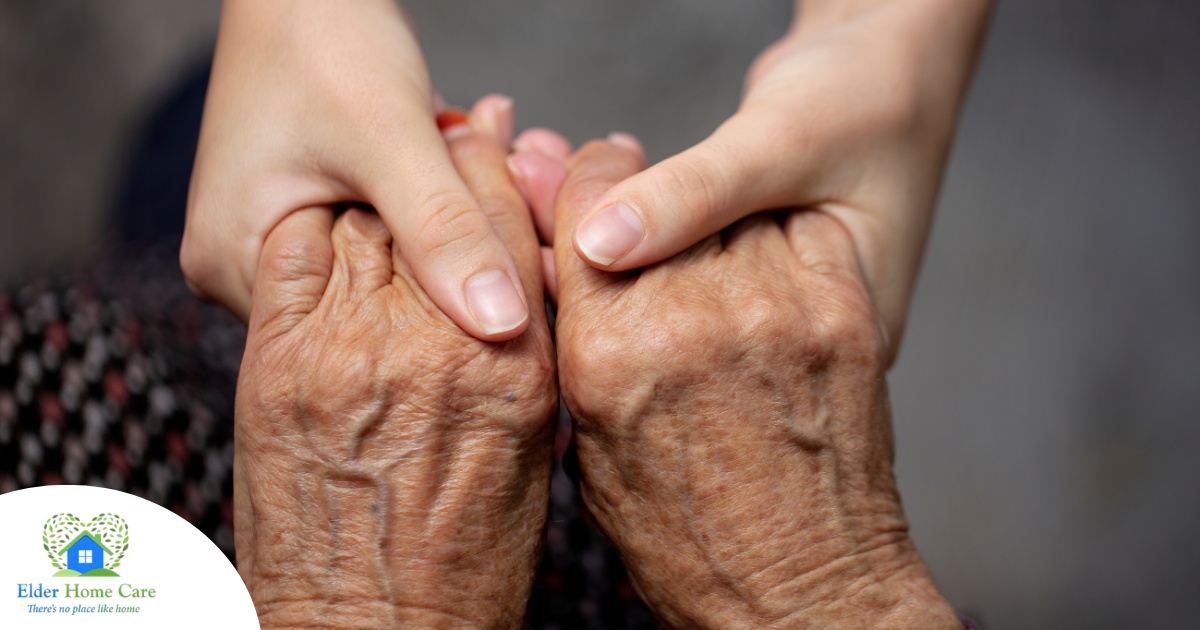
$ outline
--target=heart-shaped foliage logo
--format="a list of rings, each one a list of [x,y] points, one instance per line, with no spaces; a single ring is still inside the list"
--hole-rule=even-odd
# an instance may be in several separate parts
[[[70,513],[61,513],[48,518],[43,529],[43,546],[51,562],[57,570],[54,577],[110,577],[119,575],[113,571],[119,567],[128,548],[129,530],[125,520],[113,513],[101,513],[86,523]]]

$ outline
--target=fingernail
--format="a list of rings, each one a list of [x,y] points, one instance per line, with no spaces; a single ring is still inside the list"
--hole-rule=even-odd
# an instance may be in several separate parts
[[[508,274],[498,270],[479,273],[467,282],[465,289],[466,301],[472,314],[486,334],[498,334],[512,330],[524,323],[528,316],[527,308]]]
[[[576,241],[581,252],[590,260],[598,264],[606,266],[625,256],[639,244],[645,235],[644,227],[638,215],[628,206],[618,203],[608,207],[584,221],[577,230]]]
[[[571,153],[571,145],[567,140],[555,132],[545,128],[531,128],[516,137],[512,144],[513,151],[538,153],[559,161],[565,160]]]
[[[512,181],[528,202],[528,193],[526,186],[529,176],[523,163],[527,158],[524,157],[532,154],[521,152],[517,152],[506,156],[506,164]]]
[[[444,138],[448,141],[462,136],[470,131],[469,124],[469,118],[466,112],[460,109],[454,108],[449,108],[437,114],[436,118],[436,122]]]
[[[639,153],[643,152],[643,148],[639,140],[631,134],[624,132],[614,132],[607,135],[607,140],[611,143],[615,144]]]
[[[528,204],[530,196],[527,185],[528,177],[518,160],[520,155],[529,155],[526,153],[513,153],[506,157],[506,164],[510,174],[510,178],[524,199]]]
[[[506,97],[497,105],[496,115],[498,123],[497,125],[502,145],[506,147],[510,146],[512,142],[514,134],[513,105],[513,99]]]
[[[480,126],[507,147],[511,144],[513,135],[513,121],[512,116],[513,100],[506,96],[497,95],[486,97],[487,101],[483,106],[478,108]]]
[[[537,149],[532,145],[531,145],[525,137],[521,136],[516,138],[512,143],[511,147],[514,152],[533,152]]]

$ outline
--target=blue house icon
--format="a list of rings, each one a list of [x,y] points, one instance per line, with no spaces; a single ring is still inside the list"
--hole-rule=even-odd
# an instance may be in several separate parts
[[[82,574],[95,569],[104,568],[104,553],[112,553],[109,549],[95,539],[86,529],[60,550],[59,555],[66,554],[68,568]]]

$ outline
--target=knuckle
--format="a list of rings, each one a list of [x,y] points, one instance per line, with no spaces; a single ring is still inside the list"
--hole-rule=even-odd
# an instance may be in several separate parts
[[[568,160],[567,177],[558,194],[557,201],[559,205],[571,208],[587,208],[599,202],[602,196],[621,196],[619,183],[637,173],[641,168],[637,157],[630,152],[605,141],[593,140],[584,145]]]
[[[588,208],[597,203],[599,199],[614,183],[612,179],[595,174],[584,174],[575,176],[561,189],[558,199],[558,204],[565,204],[565,207],[578,211]]]
[[[490,227],[480,210],[469,200],[456,193],[438,193],[417,206],[423,216],[417,226],[415,233],[416,245],[420,256],[427,258],[437,257],[452,252],[462,253],[475,250],[487,241],[491,235]]]
[[[730,330],[730,322],[721,311],[697,309],[694,300],[673,299],[657,305],[653,318],[630,314],[604,320],[592,320],[587,327],[563,331],[558,346],[563,396],[581,427],[605,432],[620,431],[630,423],[634,423],[662,392],[683,390],[706,380],[714,365],[719,365],[732,346],[725,332]]]
[[[679,159],[665,162],[661,165],[665,190],[663,191],[668,198],[683,200],[686,207],[696,215],[692,219],[708,223],[712,221],[716,212],[725,206],[727,198],[728,182],[718,157],[711,150],[701,146],[690,152],[686,159]]]
[[[380,216],[374,212],[369,212],[356,207],[342,214],[338,220],[355,240],[373,242],[387,238],[389,233]]]
[[[471,191],[480,204],[486,216],[489,207],[511,207],[515,205],[524,205],[522,197],[506,175],[502,178],[489,178],[471,183]]]
[[[333,263],[333,254],[331,248],[324,246],[314,239],[304,238],[298,235],[277,237],[269,249],[263,252],[263,272],[277,282],[285,283],[327,274]]]
[[[459,166],[476,162],[494,155],[500,151],[496,143],[483,133],[469,126],[463,126],[466,132],[450,141],[448,147],[453,161]]]
[[[874,367],[882,366],[885,361],[885,348],[882,333],[869,298],[861,284],[830,277],[826,287],[821,292],[822,297],[809,316],[809,344],[821,352],[835,356],[844,361],[864,362]]]
[[[593,139],[584,144],[576,153],[573,159],[573,162],[587,164],[597,161],[602,161],[612,158],[615,152],[613,145],[603,140],[597,139]]]
[[[525,204],[523,198],[509,178],[507,172],[503,172],[503,176],[496,176],[469,178],[467,182],[471,193],[478,202],[481,213],[493,225],[514,216],[520,217],[528,213],[514,212],[515,208],[525,209]]]
[[[761,340],[776,340],[794,337],[797,318],[794,309],[784,307],[790,302],[772,294],[759,291],[738,297],[738,307],[735,315],[739,336],[744,342],[755,343]]]
[[[564,376],[561,384],[563,397],[577,422],[584,428],[608,426],[607,418],[621,415],[621,409],[628,405],[627,397],[635,387],[629,375],[636,373],[630,364],[632,358],[627,351],[628,345],[625,334],[614,328],[599,323],[580,330],[574,330],[568,339],[562,339],[558,346],[560,368]]]
[[[569,158],[568,165],[572,180],[579,179],[588,175],[596,175],[613,183],[619,181],[641,169],[639,158],[627,150],[604,140],[591,140]]]

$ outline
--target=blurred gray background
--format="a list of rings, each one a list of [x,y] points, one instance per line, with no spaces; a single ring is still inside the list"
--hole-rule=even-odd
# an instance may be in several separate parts
[[[997,629],[1200,627],[1200,128],[1200,3],[1162,0],[1001,0],[961,126],[903,353],[892,377],[901,484],[916,539],[951,602]],[[79,267],[111,251],[118,182],[136,132],[189,71],[203,66],[211,52],[220,5],[215,1],[107,0],[0,0],[0,284]],[[407,3],[417,21],[436,82],[449,100],[465,104],[492,90],[515,96],[518,128],[540,124],[562,130],[577,142],[620,129],[644,139],[652,159],[661,159],[701,139],[736,107],[743,74],[755,54],[784,31],[791,8],[788,0],[629,0],[480,2],[415,0]]]

